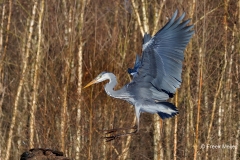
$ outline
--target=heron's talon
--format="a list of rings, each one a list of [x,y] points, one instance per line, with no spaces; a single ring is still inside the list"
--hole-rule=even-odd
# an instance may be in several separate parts
[[[116,132],[118,130],[110,130],[105,133],[106,134],[108,134]]]
[[[108,130],[102,130],[107,133],[104,134],[108,134],[113,133],[117,131],[117,129],[110,129]]]
[[[106,140],[106,142],[109,142],[113,140],[119,139],[122,135],[118,134],[120,135],[108,136],[109,137],[104,137]]]
[[[109,137],[104,137],[106,140],[106,142],[109,142],[116,139],[116,137],[114,136],[107,136]]]

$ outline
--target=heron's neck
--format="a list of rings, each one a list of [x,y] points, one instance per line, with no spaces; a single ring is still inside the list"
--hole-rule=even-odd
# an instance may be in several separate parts
[[[115,92],[114,87],[116,86],[117,82],[116,77],[113,73],[109,73],[109,81],[105,86],[105,90],[108,95],[113,97],[118,98],[122,95],[121,94],[120,90],[116,90]]]

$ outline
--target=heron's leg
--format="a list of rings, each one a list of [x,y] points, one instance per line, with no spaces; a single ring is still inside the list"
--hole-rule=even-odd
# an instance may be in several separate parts
[[[134,127],[126,128],[120,128],[116,129],[106,130],[107,131],[106,134],[112,134],[114,135],[103,137],[106,138],[107,143],[108,142],[116,139],[123,136],[127,136],[137,133],[139,131],[139,127],[140,111],[140,107],[137,105],[135,105],[135,110],[136,120],[135,124],[136,123]],[[126,132],[124,133],[120,133],[118,134],[115,132],[120,131],[122,130],[125,130]],[[132,132],[128,132],[126,131],[129,130],[133,130]]]

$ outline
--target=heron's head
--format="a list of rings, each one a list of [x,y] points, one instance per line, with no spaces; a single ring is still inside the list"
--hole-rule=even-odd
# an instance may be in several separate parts
[[[84,88],[86,88],[96,83],[102,82],[103,81],[109,79],[109,75],[108,77],[109,73],[107,72],[104,72],[100,73],[97,77],[87,84]]]

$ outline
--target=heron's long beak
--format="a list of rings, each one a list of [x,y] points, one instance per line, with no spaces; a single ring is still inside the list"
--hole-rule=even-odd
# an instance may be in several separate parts
[[[87,84],[84,88],[86,88],[98,82],[96,81],[98,80],[93,79],[95,80],[93,80]]]

